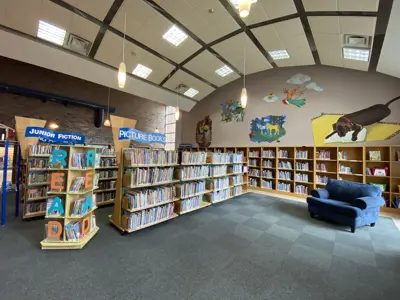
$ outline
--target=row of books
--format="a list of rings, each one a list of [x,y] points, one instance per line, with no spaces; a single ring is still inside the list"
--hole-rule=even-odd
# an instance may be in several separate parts
[[[210,166],[193,166],[191,167],[184,167],[177,170],[178,178],[184,180],[188,180],[194,178],[201,178],[208,177],[210,173]]]
[[[264,160],[263,163],[263,167],[273,168],[274,166],[274,165],[273,161],[269,160]]]
[[[100,160],[100,162],[99,167],[114,167],[118,166],[116,158],[104,158]]]
[[[347,152],[343,151],[338,151],[338,160],[347,160],[348,158]]]
[[[85,177],[77,177],[73,182],[70,189],[70,192],[74,192],[83,191],[84,189],[85,181]]]
[[[260,151],[252,150],[250,151],[249,152],[249,157],[260,157]]]
[[[253,176],[260,177],[260,170],[258,169],[254,169],[250,168],[249,172],[249,176]]]
[[[100,203],[109,201],[114,200],[115,200],[116,196],[116,192],[106,192],[102,193],[97,193],[92,196],[95,196],[96,198],[96,203]]]
[[[198,208],[199,208],[203,198],[203,195],[199,195],[191,198],[185,199],[180,202],[180,210],[182,213],[185,212]]]
[[[47,173],[43,173],[33,172],[28,174],[28,179],[27,183],[29,184],[33,184],[46,183],[50,182],[50,175]]]
[[[168,168],[149,168],[151,169],[143,168],[136,168],[130,171],[126,172],[126,175],[128,175],[129,181],[129,186],[132,187],[148,184],[158,183],[172,181],[173,177],[174,167]]]
[[[167,219],[172,217],[174,210],[174,203],[170,203],[165,205],[159,206],[141,211],[140,212],[130,213],[125,212],[127,220],[126,225],[128,230],[137,230],[144,226]]]
[[[278,182],[278,190],[280,191],[291,192],[291,184],[288,183]]]
[[[95,167],[92,165],[90,165],[86,164],[90,161],[87,160],[87,153],[72,153],[71,158],[71,163],[70,167],[75,168],[84,169],[82,168]]]
[[[134,148],[130,149],[124,150],[125,166],[148,165],[156,165],[173,164],[177,164],[178,158],[178,151],[169,151],[158,149]]]
[[[192,152],[184,151],[183,153],[182,151],[181,163],[184,164],[202,164],[206,163],[207,159],[207,153],[205,152]]]
[[[182,184],[177,186],[177,191],[178,191],[177,195],[183,198],[188,196],[200,193],[204,193],[206,189],[206,185],[205,181],[192,181],[194,182],[190,182]]]
[[[249,186],[258,187],[258,180],[254,178],[250,178],[248,179],[249,181]]]
[[[114,147],[109,147],[111,148],[105,147],[104,147],[100,149],[100,153],[101,155],[112,156],[116,156],[116,153]]]
[[[292,165],[290,161],[279,161],[278,164],[278,168],[287,169],[292,169]]]
[[[104,190],[115,189],[116,187],[116,180],[111,180],[109,181],[102,181],[98,183],[98,189],[100,190]]]
[[[347,166],[341,165],[339,167],[339,172],[342,173],[347,173],[351,174],[352,172],[352,168]]]
[[[296,162],[296,170],[307,170],[308,172],[309,168],[309,164],[308,162],[306,163],[304,163]]]
[[[308,151],[304,151],[296,150],[295,155],[296,158],[299,159],[308,159]]]
[[[308,174],[296,173],[295,177],[296,181],[299,181],[308,182],[309,177]]]
[[[232,181],[233,186],[234,185],[238,184],[242,184],[244,182],[243,179],[243,175],[236,175],[238,176],[233,176],[231,177]]]
[[[227,173],[227,165],[222,165],[218,166],[212,166],[210,169],[210,176],[219,176],[226,175]]]
[[[330,151],[322,150],[318,150],[316,153],[316,158],[319,159],[324,159],[329,160],[331,158]]]
[[[77,199],[72,202],[71,203],[71,208],[70,212],[71,216],[76,217],[82,216],[89,212],[89,209],[87,205],[85,205],[86,199],[86,197],[78,199]],[[96,199],[94,196],[91,200],[92,209],[93,208],[95,208],[97,204],[96,203]]]
[[[209,182],[210,189],[214,190],[218,189],[222,189],[230,187],[229,186],[229,178],[225,177],[225,178],[214,179],[210,181]]]
[[[84,238],[84,234],[82,232],[83,224],[83,220],[79,220],[81,221],[77,221],[71,222],[65,225],[65,233],[66,237],[69,242],[77,242]],[[96,219],[94,213],[91,217],[90,223],[90,227],[89,234],[93,228],[96,227]]]
[[[39,158],[29,158],[28,163],[28,168],[31,169],[39,169],[48,168],[49,166],[49,159]]]
[[[279,179],[291,180],[292,173],[287,171],[279,171],[278,176]]]
[[[320,184],[327,184],[328,182],[329,177],[325,176],[316,175],[316,182]]]
[[[47,196],[48,188],[48,187],[44,186],[46,187],[36,188],[32,189],[32,188],[27,189],[27,200],[38,198],[45,197]]]
[[[289,158],[289,152],[286,150],[279,150],[278,153],[278,157],[281,158]]]
[[[231,196],[237,196],[243,194],[243,186],[237,186],[231,189]]]
[[[246,169],[247,171],[247,167],[246,166],[238,165],[234,165],[230,167],[230,171],[235,174],[245,172],[244,170]]]
[[[173,201],[175,196],[175,188],[171,186],[169,187],[158,187],[147,189],[142,189],[131,191],[126,194],[124,199],[126,208],[132,210],[146,207],[162,203]]]
[[[32,144],[30,145],[29,146],[29,155],[50,155],[55,149],[59,149],[59,146],[48,145],[40,144]]]
[[[308,195],[308,187],[303,185],[296,185],[295,188],[295,193],[299,194]]]
[[[262,180],[261,182],[261,186],[262,188],[273,189],[273,183],[272,181]]]
[[[46,202],[28,202],[30,203],[26,203],[25,208],[25,214],[37,213],[41,212],[45,213],[46,209]]]
[[[263,170],[262,173],[262,177],[267,178],[273,178],[274,176],[273,177],[273,172],[270,170]]]
[[[223,190],[215,192],[209,194],[209,198],[212,203],[216,203],[220,201],[224,200],[230,197],[231,196],[231,192],[230,189],[226,189],[224,190]]]
[[[262,157],[267,158],[275,158],[275,151],[271,150],[263,150],[262,153]]]
[[[328,169],[326,164],[322,163],[318,163],[316,166],[316,170],[319,171],[324,172],[328,172]]]
[[[256,159],[249,159],[248,164],[250,166],[258,166],[258,160]]]
[[[100,179],[109,178],[116,178],[118,175],[118,171],[114,170],[105,170],[98,172],[98,174]]]

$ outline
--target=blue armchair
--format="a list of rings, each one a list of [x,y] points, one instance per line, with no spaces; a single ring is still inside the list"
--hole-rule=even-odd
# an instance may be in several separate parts
[[[380,208],[385,203],[382,197],[382,192],[380,188],[376,186],[340,180],[329,179],[328,183],[324,189],[319,189],[311,191],[311,197],[307,197],[308,210],[312,219],[316,215],[328,220],[341,224],[350,226],[352,232],[354,233],[357,227],[368,225],[374,227],[379,217]]]

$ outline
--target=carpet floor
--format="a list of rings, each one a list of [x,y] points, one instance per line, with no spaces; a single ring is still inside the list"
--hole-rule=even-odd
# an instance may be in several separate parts
[[[306,204],[250,193],[124,237],[113,227],[108,224],[107,215],[112,212],[112,207],[100,208],[97,213],[97,222],[100,229],[97,235],[83,250],[67,251],[41,251],[40,246],[45,220],[22,221],[13,217],[10,209],[6,226],[0,229],[0,300],[72,299],[87,300],[135,299],[152,300],[183,299],[187,300],[206,299],[228,300],[279,299],[301,300],[306,299],[330,300],[347,299],[373,300],[377,299],[394,300],[400,299],[400,233],[390,218],[380,218],[376,226],[359,228],[355,234],[350,233],[348,228],[309,218]]]

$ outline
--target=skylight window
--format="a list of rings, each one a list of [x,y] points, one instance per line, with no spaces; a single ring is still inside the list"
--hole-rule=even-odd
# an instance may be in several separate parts
[[[191,88],[189,88],[184,94],[184,95],[189,97],[192,98],[197,94],[200,92],[195,89]]]
[[[279,50],[275,51],[270,51],[268,52],[269,54],[274,60],[289,59],[290,57],[286,50]]]
[[[163,38],[171,43],[176,46],[180,45],[186,38],[187,40],[188,35],[183,31],[174,25],[163,35]]]
[[[63,45],[66,34],[66,31],[53,25],[52,25],[41,20],[39,20],[39,24],[38,28],[37,37],[38,37],[44,40],[54,43],[58,45]]]
[[[141,77],[145,79],[149,76],[152,71],[153,70],[143,65],[139,64],[135,67],[135,68],[132,73],[133,74],[137,76]]]
[[[236,9],[239,9],[239,6],[240,0],[230,0],[230,1],[232,4]],[[251,4],[258,2],[258,0],[251,0],[251,2],[250,0]]]
[[[225,64],[224,66],[220,68],[215,71],[219,76],[224,77],[232,73],[234,71],[227,66]]]
[[[365,61],[365,62],[369,61],[370,51],[369,49],[365,49],[353,48],[344,47],[343,50],[343,58],[345,59],[361,61]]]

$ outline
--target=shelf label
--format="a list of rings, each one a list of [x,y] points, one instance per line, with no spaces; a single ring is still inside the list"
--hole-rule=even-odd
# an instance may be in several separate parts
[[[154,143],[166,145],[166,137],[164,134],[143,132],[133,128],[120,128],[119,131],[119,135],[118,139],[121,140],[133,140],[141,143],[148,144]]]
[[[63,144],[68,145],[81,144],[85,144],[85,136],[81,134],[68,132],[57,132],[46,128],[36,127],[27,127],[25,133],[25,137],[38,137],[40,142],[52,144]]]

